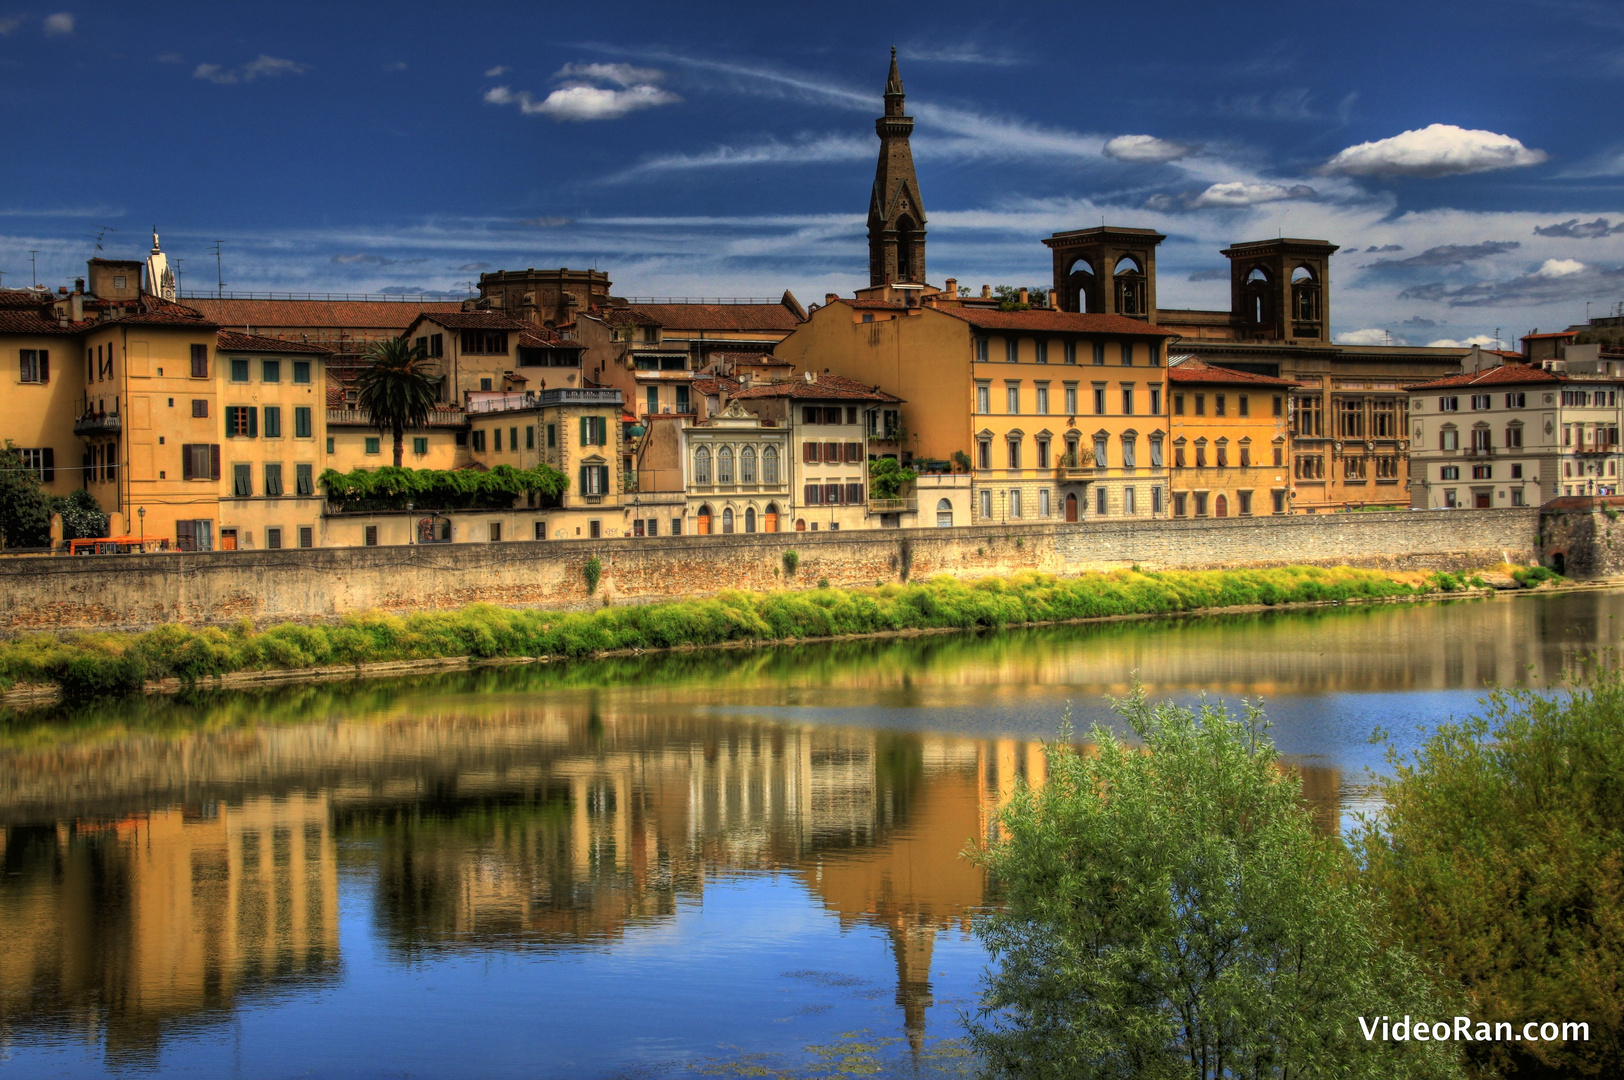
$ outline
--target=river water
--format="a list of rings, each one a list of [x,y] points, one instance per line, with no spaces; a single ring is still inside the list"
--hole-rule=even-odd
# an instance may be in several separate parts
[[[1592,591],[1434,604],[1362,607],[646,657],[138,702],[3,717],[0,727],[0,1072],[8,1076],[617,1077],[961,1073],[961,1015],[972,1009],[985,959],[968,926],[989,901],[983,876],[959,855],[989,828],[1017,777],[1042,782],[1041,744],[1069,709],[1078,731],[1112,720],[1106,701],[1140,678],[1157,697],[1260,698],[1324,828],[1343,827],[1368,801],[1366,769],[1382,765],[1369,734],[1379,724],[1410,748],[1428,725],[1471,712],[1484,686],[1551,685],[1571,658],[1618,641],[1624,592]]]

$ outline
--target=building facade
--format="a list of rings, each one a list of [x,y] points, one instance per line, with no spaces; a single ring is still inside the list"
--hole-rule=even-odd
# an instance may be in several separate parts
[[[1168,368],[1169,398],[1171,515],[1177,517],[1217,517],[1289,514],[1291,475],[1288,409],[1293,384],[1287,380],[1211,366],[1188,358]]]

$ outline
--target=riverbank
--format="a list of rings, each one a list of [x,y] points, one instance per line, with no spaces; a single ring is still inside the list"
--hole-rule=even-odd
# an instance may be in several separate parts
[[[234,688],[277,682],[395,675],[492,663],[541,661],[637,651],[772,643],[1159,616],[1310,604],[1403,600],[1471,590],[1481,579],[1342,568],[1284,567],[1233,571],[1121,571],[1063,578],[1037,573],[965,581],[944,577],[907,585],[725,593],[715,598],[564,613],[483,605],[403,616],[367,612],[330,624],[284,624],[258,631],[246,623],[228,628],[171,625],[144,632],[39,634],[0,644],[0,680],[8,707],[25,707],[107,695],[169,692],[200,687]]]

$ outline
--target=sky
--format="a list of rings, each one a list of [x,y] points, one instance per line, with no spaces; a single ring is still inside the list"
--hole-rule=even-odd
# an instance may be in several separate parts
[[[1162,231],[1157,298],[1162,307],[1228,307],[1227,243],[1286,235],[1335,242],[1329,310],[1336,339],[1356,344],[1503,341],[1608,313],[1624,300],[1624,8],[1615,0],[1527,0],[1087,4],[639,4],[186,4],[8,8],[0,1],[0,102],[8,116],[0,181],[0,282],[69,284],[93,254],[143,258],[156,226],[185,291],[465,292],[483,269],[566,266],[607,270],[618,296],[773,297],[790,288],[806,304],[867,285],[866,216],[890,46],[898,49],[928,230],[928,275],[932,283],[1049,285],[1047,234],[1104,223]]]

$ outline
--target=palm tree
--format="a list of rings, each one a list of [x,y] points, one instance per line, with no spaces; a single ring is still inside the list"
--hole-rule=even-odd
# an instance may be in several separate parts
[[[375,343],[367,353],[371,362],[358,379],[358,404],[381,434],[392,433],[394,466],[402,466],[404,433],[407,428],[426,427],[436,402],[439,377],[428,369],[422,346],[409,345],[403,337]]]

